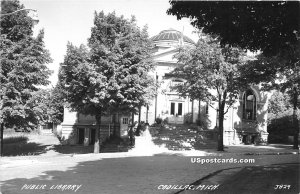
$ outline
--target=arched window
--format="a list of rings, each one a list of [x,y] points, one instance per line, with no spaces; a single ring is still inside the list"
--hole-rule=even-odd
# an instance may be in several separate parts
[[[256,98],[252,90],[248,90],[244,93],[243,98],[243,119],[252,120],[256,120]]]

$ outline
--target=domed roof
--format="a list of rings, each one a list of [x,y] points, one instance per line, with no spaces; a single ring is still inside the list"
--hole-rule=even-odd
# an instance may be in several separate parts
[[[174,41],[178,42],[182,37],[182,33],[176,30],[172,29],[167,29],[169,30],[165,30],[161,31],[158,35],[152,37],[150,40],[154,42],[165,41]],[[183,40],[185,43],[194,44],[195,44],[195,42],[187,36],[183,35]]]

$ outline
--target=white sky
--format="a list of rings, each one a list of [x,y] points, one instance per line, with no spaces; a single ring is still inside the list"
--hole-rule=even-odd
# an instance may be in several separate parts
[[[157,34],[161,31],[171,28],[181,31],[196,42],[199,36],[192,32],[196,30],[190,24],[188,19],[178,21],[175,16],[171,16],[166,14],[167,9],[170,7],[168,0],[20,0],[21,3],[26,7],[24,8],[37,9],[39,22],[35,27],[35,31],[41,29],[45,29],[45,40],[46,47],[50,52],[53,62],[49,67],[55,73],[50,77],[53,87],[56,83],[59,64],[62,62],[66,51],[67,42],[69,41],[76,45],[86,44],[87,40],[90,35],[90,30],[93,25],[94,11],[99,12],[103,10],[105,14],[115,11],[118,16],[123,15],[128,18],[130,18],[132,14],[136,16],[138,26],[142,27],[148,23],[148,32],[151,37]]]

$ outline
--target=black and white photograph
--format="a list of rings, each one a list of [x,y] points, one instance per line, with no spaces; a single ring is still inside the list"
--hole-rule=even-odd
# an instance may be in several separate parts
[[[1,0],[0,11],[0,194],[225,194],[300,194],[299,120],[300,116],[300,1],[232,1],[138,0]]]

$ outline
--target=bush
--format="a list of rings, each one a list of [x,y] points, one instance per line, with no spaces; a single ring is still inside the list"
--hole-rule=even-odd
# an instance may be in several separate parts
[[[292,110],[290,109],[279,113],[275,115],[276,114],[269,113],[268,118],[268,124],[267,129],[269,133],[278,134],[293,135],[294,131],[293,120]],[[299,119],[299,114],[298,117]]]
[[[163,118],[159,118],[159,117],[155,119],[156,124],[161,124],[163,120],[161,119]]]

